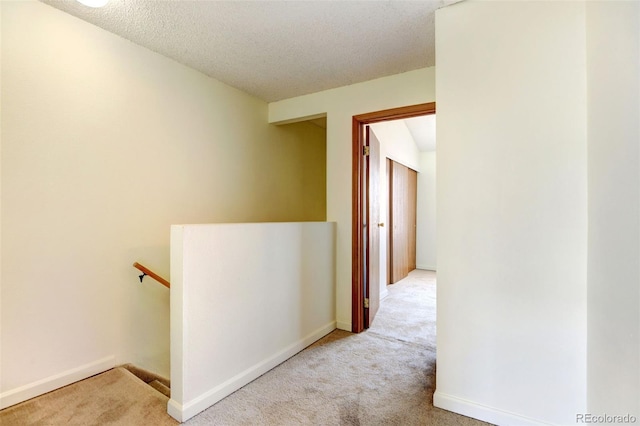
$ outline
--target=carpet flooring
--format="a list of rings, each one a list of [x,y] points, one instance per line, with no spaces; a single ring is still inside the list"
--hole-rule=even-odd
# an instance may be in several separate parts
[[[434,407],[432,401],[435,388],[436,353],[435,349],[436,277],[434,272],[416,270],[403,280],[391,286],[370,329],[358,335],[336,330],[287,361],[186,422],[188,426],[288,425],[330,425],[353,426],[396,425],[479,426],[488,424]],[[167,397],[150,386],[156,381],[152,377],[139,379],[130,372],[136,369],[129,366],[130,370],[117,368],[34,399],[0,411],[0,425],[36,425],[40,426],[77,425],[177,425],[166,413]]]
[[[166,413],[168,398],[148,385],[125,368],[119,367],[101,374],[59,389],[0,411],[0,425],[31,426],[60,426],[64,425],[91,426],[107,425],[120,426],[145,425],[164,426],[173,426],[179,424]]]
[[[287,361],[188,421],[188,426],[223,425],[399,425],[478,426],[486,423],[436,408],[432,402],[435,385],[436,354],[435,349],[435,301],[436,277],[434,272],[416,270],[403,280],[391,286],[370,329],[355,335],[338,329]]]

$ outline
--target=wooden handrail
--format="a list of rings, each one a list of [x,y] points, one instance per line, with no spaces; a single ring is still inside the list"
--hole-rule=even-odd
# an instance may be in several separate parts
[[[168,288],[170,288],[170,282],[165,279],[149,269],[142,265],[137,262],[136,262],[132,265],[144,273],[140,277],[141,283],[143,278],[147,275],[154,279],[160,283]]]

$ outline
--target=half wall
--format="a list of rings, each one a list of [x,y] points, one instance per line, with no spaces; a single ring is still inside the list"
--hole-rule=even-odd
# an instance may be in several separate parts
[[[317,222],[275,223],[173,225],[171,232],[171,371],[172,395],[168,405],[168,414],[180,421],[185,421],[276,366],[336,328],[335,313],[335,223]]]

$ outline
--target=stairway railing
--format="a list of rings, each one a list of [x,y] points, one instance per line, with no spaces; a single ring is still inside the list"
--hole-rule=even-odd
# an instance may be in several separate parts
[[[165,279],[159,275],[142,265],[137,262],[136,261],[133,265],[134,267],[143,272],[143,274],[139,276],[141,283],[145,276],[149,276],[168,288],[170,288],[170,282]]]

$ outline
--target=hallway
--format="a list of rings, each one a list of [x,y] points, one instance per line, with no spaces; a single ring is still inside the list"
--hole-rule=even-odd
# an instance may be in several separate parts
[[[407,277],[388,287],[388,295],[382,302],[381,307],[368,333],[384,336],[404,342],[413,343],[428,348],[435,353],[436,347],[436,272],[416,269],[409,273]]]
[[[415,270],[408,277],[389,287],[389,294],[383,301],[372,327],[364,333],[352,334],[338,329],[287,361],[188,421],[188,425],[357,425],[481,425],[485,423],[433,407],[432,398],[435,386],[435,304],[436,272]]]

